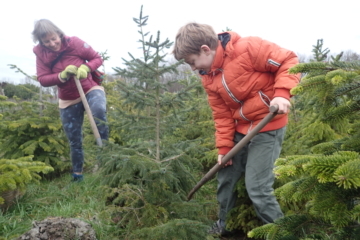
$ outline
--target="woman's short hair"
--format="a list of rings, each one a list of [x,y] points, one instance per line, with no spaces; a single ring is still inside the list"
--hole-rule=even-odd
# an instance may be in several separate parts
[[[64,33],[64,32],[48,19],[41,19],[35,22],[35,24],[34,29],[32,33],[34,43],[40,42],[41,44],[41,39],[45,37],[49,34],[57,33],[59,36],[61,40],[65,34]]]

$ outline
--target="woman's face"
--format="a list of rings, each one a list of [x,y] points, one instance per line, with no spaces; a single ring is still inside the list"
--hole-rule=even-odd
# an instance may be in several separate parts
[[[45,37],[41,38],[41,41],[44,46],[54,51],[59,51],[61,48],[61,40],[58,34],[54,33],[50,33],[52,34],[47,34]]]

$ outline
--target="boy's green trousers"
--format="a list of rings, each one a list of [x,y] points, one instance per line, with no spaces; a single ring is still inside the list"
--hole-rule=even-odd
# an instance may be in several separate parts
[[[234,190],[235,185],[242,175],[245,174],[245,182],[247,191],[256,211],[258,217],[265,223],[271,223],[276,219],[283,216],[281,209],[273,193],[274,175],[273,171],[274,165],[274,161],[279,157],[286,127],[277,130],[259,133],[252,138],[250,142],[237,153],[233,158],[232,165],[220,169],[217,175],[218,184],[217,197],[219,204],[219,219],[225,221],[228,213],[236,204],[237,194]],[[235,144],[239,142],[245,135],[236,132],[234,139]]]

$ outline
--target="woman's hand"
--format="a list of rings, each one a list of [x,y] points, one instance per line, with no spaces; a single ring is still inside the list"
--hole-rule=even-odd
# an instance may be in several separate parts
[[[83,64],[78,68],[77,73],[77,77],[79,80],[87,78],[88,73],[90,72],[90,68],[87,66]]]
[[[69,65],[61,72],[60,73],[60,77],[61,79],[66,81],[67,80],[72,76],[70,75],[74,75],[78,73],[77,72],[78,68],[74,65]]]

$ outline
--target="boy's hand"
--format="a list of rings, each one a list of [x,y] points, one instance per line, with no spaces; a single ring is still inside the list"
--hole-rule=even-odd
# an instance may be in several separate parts
[[[284,114],[289,112],[290,110],[291,104],[289,100],[285,98],[281,97],[276,97],[270,102],[270,106],[277,105],[278,105],[278,114]]]
[[[220,155],[222,154],[218,155],[218,164],[221,165],[222,165],[222,159],[224,156],[225,155]],[[225,163],[226,164],[222,166],[224,167],[232,165],[232,159],[229,160],[229,161]]]

